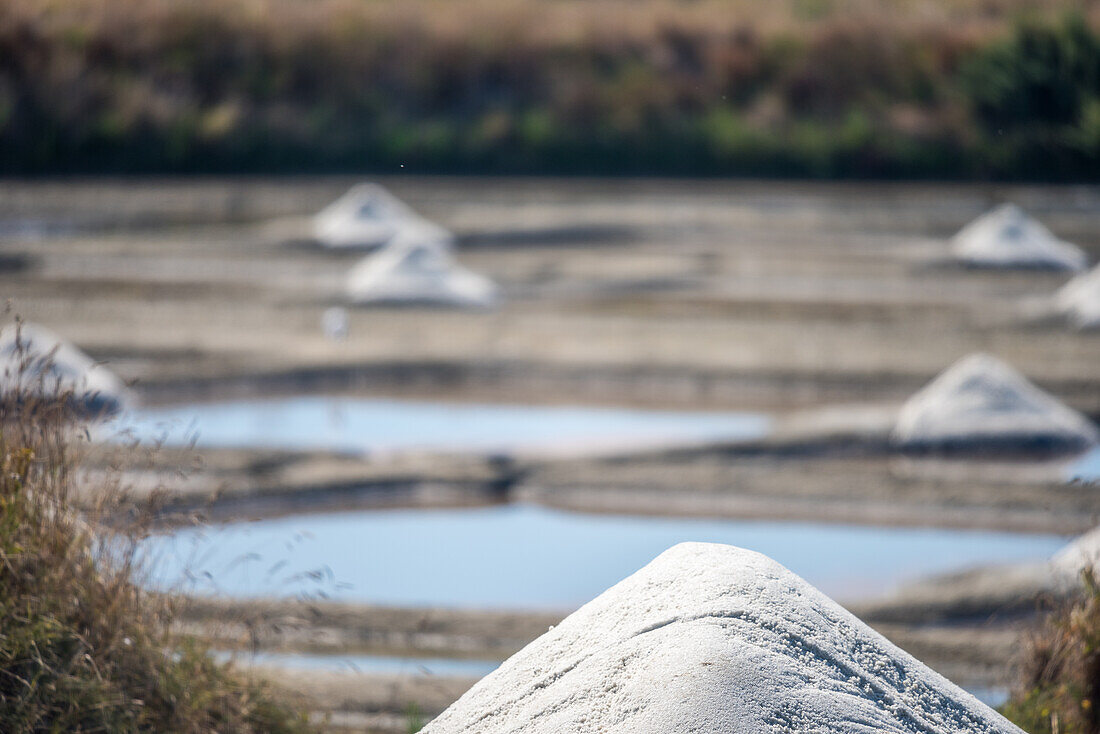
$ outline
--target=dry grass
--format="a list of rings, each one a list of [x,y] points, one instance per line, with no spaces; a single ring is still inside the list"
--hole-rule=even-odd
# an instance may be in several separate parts
[[[1095,734],[1100,731],[1100,654],[1100,581],[1091,568],[1082,573],[1084,588],[1078,599],[1053,612],[1042,629],[1031,636],[1024,649],[1021,659],[1021,679],[1014,696],[1004,708],[1004,713],[1024,729],[1034,734]]]
[[[128,36],[134,43],[156,39],[158,32],[167,31],[165,21],[216,19],[238,29],[251,28],[277,45],[319,33],[330,39],[371,28],[381,33],[413,29],[437,38],[465,39],[474,37],[508,43],[537,40],[552,43],[588,40],[593,34],[638,42],[663,34],[670,26],[719,34],[748,29],[764,35],[802,33],[841,21],[924,29],[951,27],[978,35],[1002,30],[1007,22],[1023,14],[1035,17],[1055,17],[1069,10],[1082,10],[1094,17],[1100,16],[1100,5],[1094,1],[1054,0],[1039,4],[1023,0],[849,0],[780,0],[763,4],[755,0],[466,0],[405,0],[396,3],[385,0],[192,0],[186,3],[167,0],[9,0],[2,4],[7,15],[22,22],[52,29],[86,27],[92,36],[111,35]]]
[[[0,406],[0,730],[7,732],[69,731],[78,732],[288,732],[308,730],[304,718],[277,702],[269,686],[212,661],[203,647],[190,641],[174,642],[168,633],[175,606],[172,598],[150,593],[141,586],[147,570],[138,546],[146,525],[139,521],[118,523],[123,495],[116,480],[107,480],[92,493],[79,493],[96,500],[78,510],[77,436],[68,401],[28,399]]]

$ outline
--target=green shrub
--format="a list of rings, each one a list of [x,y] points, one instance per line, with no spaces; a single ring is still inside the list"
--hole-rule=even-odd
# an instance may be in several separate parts
[[[1006,131],[1022,128],[1077,124],[1088,102],[1100,98],[1100,39],[1079,15],[1069,15],[1058,25],[1030,22],[1019,25],[1009,38],[979,51],[964,68],[962,75],[964,88],[987,132]]]
[[[143,0],[24,0],[0,4],[0,174],[57,172],[334,171],[553,173],[999,178],[1098,180],[1100,145],[1096,140],[1100,45],[1092,17],[1060,17],[1076,0],[1051,0],[1020,25],[1017,0],[962,4],[947,0],[877,12],[875,4],[782,0],[763,8],[750,0],[638,0],[626,14],[620,3],[601,0],[508,0],[360,2],[341,0],[195,0],[185,3]]]

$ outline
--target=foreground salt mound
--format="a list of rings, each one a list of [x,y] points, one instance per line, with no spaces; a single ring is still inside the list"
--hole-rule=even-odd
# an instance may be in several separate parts
[[[97,364],[86,354],[44,327],[32,324],[23,324],[19,329],[14,324],[0,332],[0,394],[6,399],[31,397],[46,398],[69,392],[79,408],[88,413],[103,414],[116,412],[122,408],[126,400],[126,389],[120,379],[103,366]]]
[[[955,363],[918,392],[902,407],[892,435],[893,442],[903,448],[931,450],[1029,450],[1059,452],[1078,451],[1095,444],[1100,437],[1095,426],[1086,418],[1041,390],[1005,363],[987,354],[973,354]]]
[[[426,734],[491,733],[540,734],[603,732],[674,734],[681,732],[751,734],[766,732],[945,732],[1020,732],[1012,723],[884,639],[823,594],[769,558],[747,550],[715,544],[685,543],[671,548],[641,570],[600,595],[509,659],[421,731]]]
[[[480,308],[492,306],[497,300],[497,288],[492,281],[457,264],[448,249],[432,242],[399,239],[357,264],[349,273],[347,283],[348,298],[356,304],[430,304]]]
[[[954,258],[971,265],[986,267],[1038,267],[1079,271],[1087,267],[1087,258],[1084,252],[1074,245],[1056,238],[1047,228],[1014,205],[1005,204],[981,216],[959,231],[950,242]]]
[[[1074,278],[1056,293],[1054,303],[1056,310],[1066,317],[1076,328],[1087,329],[1100,328],[1100,264],[1088,272]]]
[[[330,248],[366,248],[382,246],[400,236],[449,244],[452,238],[447,231],[424,219],[378,184],[365,183],[354,186],[346,193],[315,216],[313,222],[313,236],[323,245]]]

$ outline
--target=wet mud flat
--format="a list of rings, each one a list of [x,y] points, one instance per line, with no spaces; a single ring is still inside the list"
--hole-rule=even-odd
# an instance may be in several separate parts
[[[1100,524],[1100,493],[1093,481],[1068,481],[1073,458],[1040,461],[993,459],[979,461],[903,455],[890,448],[885,434],[875,430],[858,436],[784,431],[782,427],[766,438],[697,446],[582,453],[509,455],[474,453],[407,452],[376,456],[317,451],[163,448],[150,452],[144,465],[131,466],[126,479],[136,499],[157,494],[163,525],[189,524],[196,518],[221,522],[370,509],[472,507],[519,503],[590,513],[846,523],[878,526],[963,528],[1076,535]],[[122,447],[99,444],[85,458],[92,471],[112,465]]]
[[[9,222],[0,250],[22,264],[0,272],[0,285],[19,313],[75,340],[130,381],[144,398],[156,402],[317,390],[554,402],[566,400],[673,407],[787,408],[868,401],[900,401],[957,357],[974,350],[993,351],[1073,407],[1100,414],[1095,365],[1100,361],[1100,340],[1056,324],[1034,323],[1019,313],[1020,302],[1049,295],[1067,279],[1058,273],[973,271],[944,264],[945,237],[997,199],[1012,198],[1095,257],[1100,253],[1100,194],[1089,188],[791,185],[748,182],[401,179],[383,181],[417,210],[457,233],[459,261],[501,284],[505,303],[491,313],[382,308],[352,310],[347,342],[329,342],[318,325],[324,309],[343,301],[343,275],[363,254],[326,251],[300,242],[304,218],[343,191],[349,179],[201,180],[186,181],[4,182],[0,188],[0,221]],[[69,218],[66,227],[18,225]]]

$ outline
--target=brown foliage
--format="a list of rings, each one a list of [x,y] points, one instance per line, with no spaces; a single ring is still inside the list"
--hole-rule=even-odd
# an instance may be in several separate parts
[[[196,643],[173,641],[168,632],[174,609],[171,597],[149,592],[143,585],[148,570],[138,544],[148,525],[138,519],[119,523],[122,496],[117,475],[101,478],[91,490],[74,454],[79,434],[67,395],[39,399],[29,396],[0,405],[0,731],[9,732],[68,731],[275,732],[305,731],[305,720],[276,703],[267,685],[243,677],[230,668],[215,663]]]

